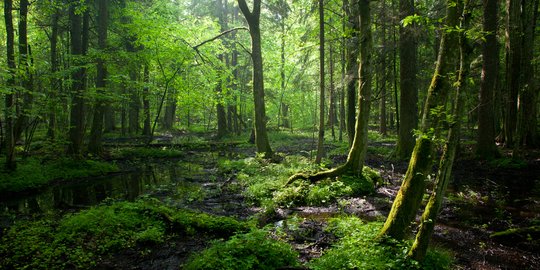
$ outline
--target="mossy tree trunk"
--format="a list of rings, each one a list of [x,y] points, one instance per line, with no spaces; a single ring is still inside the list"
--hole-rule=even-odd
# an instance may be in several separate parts
[[[355,136],[356,110],[356,89],[358,78],[358,66],[359,44],[359,37],[360,27],[358,17],[359,17],[358,0],[344,0],[344,9],[347,20],[347,28],[351,35],[346,43],[346,86],[347,112],[346,123],[349,142],[349,145],[352,145]]]
[[[358,92],[357,101],[359,105],[357,112],[355,129],[353,142],[348,154],[346,163],[336,168],[310,175],[299,173],[292,176],[288,180],[287,185],[299,179],[305,179],[309,181],[314,182],[327,178],[333,177],[348,173],[359,175],[361,174],[365,160],[367,147],[368,129],[371,101],[372,66],[370,57],[372,50],[371,15],[370,0],[359,0],[358,4],[355,8],[359,8],[360,37],[360,43],[359,54],[360,62],[358,71],[359,77]]]
[[[463,91],[470,64],[470,58],[466,39],[463,32],[460,33],[460,62],[457,80],[455,84],[454,106],[452,109],[452,116],[453,120],[449,124],[449,128],[447,138],[439,164],[439,168],[435,180],[435,187],[426,206],[421,219],[421,223],[414,242],[408,254],[408,256],[417,261],[422,261],[425,257],[427,250],[434,228],[437,217],[441,207],[445,192],[450,181],[454,160],[459,143],[461,123],[464,99],[464,95]],[[457,3],[458,7],[463,10],[461,18],[460,29],[467,29],[468,23],[470,16],[470,11],[468,8],[468,0]]]
[[[444,109],[450,87],[450,76],[454,66],[453,59],[455,59],[455,49],[457,44],[456,31],[444,31],[441,40],[437,63],[431,83],[429,87],[424,108],[420,132],[422,133],[416,142],[407,171],[399,191],[393,203],[392,208],[379,235],[380,237],[387,236],[397,239],[404,239],[411,224],[414,220],[425,190],[427,176],[431,173],[432,167],[434,140],[437,135],[440,123],[444,116]],[[459,14],[456,6],[452,4],[454,1],[448,0],[447,5],[446,29],[454,29],[458,22]]]
[[[264,89],[263,62],[261,44],[260,17],[261,7],[261,0],[254,0],[252,12],[249,8],[245,0],[238,0],[238,2],[240,9],[244,15],[249,26],[250,33],[252,44],[252,50],[251,55],[253,63],[253,93],[255,109],[255,141],[257,149],[257,152],[263,154],[268,157],[272,157],[273,153],[269,143],[266,125],[267,122],[264,96]]]

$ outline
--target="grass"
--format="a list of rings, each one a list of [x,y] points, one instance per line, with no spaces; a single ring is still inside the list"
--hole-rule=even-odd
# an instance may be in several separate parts
[[[388,239],[383,242],[379,242],[376,238],[379,231],[383,223],[377,222],[365,223],[357,217],[347,216],[330,219],[327,230],[339,237],[339,241],[331,248],[326,251],[321,257],[311,261],[308,266],[312,269],[316,270],[321,269],[413,269],[450,269],[452,261],[451,256],[448,252],[434,249],[430,249],[424,262],[420,263],[409,259],[406,255],[410,246],[408,241],[401,242]]]
[[[63,179],[69,179],[93,176],[102,175],[111,172],[117,171],[118,167],[114,164],[95,160],[75,160],[67,158],[60,158],[45,162],[37,158],[28,158],[18,162],[17,170],[13,172],[8,172],[0,171],[0,193],[19,192],[25,190],[42,187],[54,180]]]
[[[253,225],[227,217],[217,217],[206,214],[169,208],[158,201],[149,199],[133,202],[121,202],[100,205],[74,214],[67,215],[57,221],[44,219],[35,221],[23,221],[17,222],[5,233],[0,242],[0,269],[56,269],[73,268],[86,269],[94,267],[100,259],[122,249],[126,249],[139,245],[156,245],[165,241],[174,234],[189,234],[193,235],[203,233],[210,234],[220,237],[228,237],[235,233],[248,231]]]

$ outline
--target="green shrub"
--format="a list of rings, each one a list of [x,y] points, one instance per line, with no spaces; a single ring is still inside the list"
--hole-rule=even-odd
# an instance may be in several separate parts
[[[379,222],[364,223],[358,217],[339,217],[339,218],[330,219],[328,229],[341,239],[330,249],[325,252],[321,257],[310,262],[309,265],[312,269],[419,269],[449,269],[451,262],[451,258],[449,254],[444,252],[430,250],[424,262],[420,264],[407,258],[406,256],[410,243],[394,241],[389,239],[381,242],[376,239],[378,233],[383,224]]]
[[[268,233],[262,230],[255,230],[245,234],[237,234],[227,241],[217,241],[209,248],[200,253],[196,254],[183,269],[229,269],[233,270],[254,269],[277,269],[281,267],[298,265],[298,254],[293,250],[291,246],[283,242],[269,238]]]
[[[47,162],[43,162],[35,158],[30,158],[19,162],[17,170],[13,172],[0,172],[0,193],[17,192],[29,189],[41,187],[54,180],[78,178],[92,176],[102,175],[111,172],[117,171],[118,167],[114,164],[93,160],[76,160],[65,158],[61,158]]]

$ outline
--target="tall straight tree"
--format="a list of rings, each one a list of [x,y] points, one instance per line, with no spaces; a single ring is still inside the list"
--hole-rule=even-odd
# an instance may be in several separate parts
[[[499,155],[495,142],[494,95],[496,86],[499,61],[499,54],[497,38],[498,20],[498,0],[483,0],[483,30],[486,34],[482,48],[483,62],[480,89],[480,101],[478,115],[478,127],[476,153],[479,157],[489,159]]]
[[[15,84],[15,73],[16,67],[14,45],[14,32],[12,12],[13,8],[13,0],[4,0],[4,15],[6,30],[6,44],[7,60],[9,76],[6,82],[7,87],[11,88],[5,95],[5,109],[6,125],[5,129],[6,135],[5,142],[6,152],[6,169],[11,171],[16,169],[15,152],[14,124],[15,108],[14,88]]]
[[[317,153],[315,163],[320,163],[322,158],[324,154],[324,133],[325,123],[324,119],[325,113],[325,74],[324,63],[325,51],[324,28],[324,0],[319,0],[318,6],[319,14],[319,88],[320,94],[319,103],[319,125],[318,138]]]
[[[217,103],[216,101],[217,124],[217,138],[221,138],[225,136],[228,132],[227,127],[227,118],[225,108],[223,93],[223,87],[225,84],[221,74],[218,75],[218,80],[216,84],[216,95]],[[227,8],[226,10],[227,1],[217,0],[215,4],[216,4],[216,14],[219,19],[218,21],[219,23],[221,32],[227,31]],[[219,61],[225,65],[224,55],[223,53],[218,56]],[[223,71],[222,68],[218,70]]]
[[[400,121],[399,125],[397,147],[396,156],[401,159],[409,158],[415,145],[415,139],[412,131],[417,128],[418,122],[418,106],[417,59],[417,47],[415,35],[415,26],[412,24],[406,26],[400,25],[399,35],[400,77],[400,104],[399,109]],[[399,0],[399,14],[400,20],[415,14],[414,0]]]
[[[312,182],[345,174],[361,175],[364,164],[366,155],[368,135],[368,127],[370,111],[372,90],[372,68],[371,57],[373,45],[371,27],[371,9],[369,0],[358,0],[358,4],[349,8],[359,9],[351,12],[359,14],[358,18],[359,24],[359,60],[358,77],[359,77],[357,101],[359,106],[357,110],[354,137],[353,142],[348,154],[347,161],[343,165],[333,169],[309,175],[298,173],[289,178],[287,184],[289,184],[299,179],[305,179]]]
[[[18,94],[23,103],[17,103],[17,118],[14,125],[14,136],[16,142],[21,138],[23,132],[27,126],[29,121],[29,116],[33,99],[33,81],[32,74],[30,70],[31,61],[30,60],[30,55],[28,40],[28,16],[29,0],[22,0],[18,2],[20,6],[19,8],[18,37],[19,45],[18,43],[19,51],[19,74],[23,74],[20,77],[20,84],[24,90]]]
[[[88,41],[88,11],[81,13],[79,5],[83,5],[87,2],[71,1],[69,9],[70,23],[70,38],[72,63],[75,65],[75,70],[71,76],[73,82],[71,88],[71,101],[70,120],[69,135],[70,143],[68,147],[68,153],[76,157],[81,156],[85,126],[85,76],[86,71],[83,66],[82,57],[85,53]]]
[[[433,161],[434,137],[438,136],[438,131],[444,118],[444,113],[433,113],[441,108],[445,108],[451,84],[450,79],[455,66],[457,38],[456,31],[444,31],[441,38],[438,59],[425,102],[420,130],[422,133],[416,141],[416,144],[411,157],[408,168],[399,191],[393,203],[392,208],[380,233],[380,236],[387,236],[400,240],[405,238],[407,230],[410,226],[415,217],[423,197],[425,190],[427,176],[431,173]],[[455,4],[455,0],[447,0],[446,29],[454,29],[458,24],[459,13]]]
[[[517,104],[518,96],[521,84],[521,69],[522,53],[521,46],[523,39],[522,40],[521,15],[521,0],[506,0],[506,43],[505,47],[506,51],[506,101],[505,116],[503,129],[504,133],[504,143],[506,147],[513,147],[517,124]]]
[[[345,10],[345,14],[347,19],[347,24],[346,31],[348,38],[346,48],[346,65],[347,109],[347,131],[350,145],[352,145],[355,136],[356,110],[356,89],[358,78],[358,73],[359,37],[360,27],[358,18],[359,18],[358,0],[344,0],[343,6]]]
[[[107,75],[107,70],[104,57],[100,57],[97,61],[97,67],[96,86],[98,94],[95,101],[95,106],[93,116],[93,120],[88,148],[89,152],[97,155],[101,154],[102,150],[101,137],[102,139],[105,107],[105,100],[104,100]],[[97,29],[98,27],[98,46],[101,51],[101,54],[104,54],[107,47],[108,7],[109,0],[97,0],[98,8]]]
[[[251,55],[253,63],[253,93],[255,109],[255,141],[257,149],[257,152],[263,154],[268,157],[272,156],[272,150],[269,143],[266,126],[266,114],[264,94],[263,57],[262,59],[260,22],[261,0],[254,0],[252,12],[249,8],[245,0],[238,0],[239,6],[249,26],[252,48]]]

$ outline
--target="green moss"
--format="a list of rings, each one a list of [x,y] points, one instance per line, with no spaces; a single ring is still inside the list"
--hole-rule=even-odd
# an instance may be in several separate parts
[[[41,187],[54,180],[78,178],[92,176],[102,175],[111,172],[117,171],[118,167],[114,164],[104,162],[95,160],[76,160],[65,158],[61,158],[45,162],[41,161],[36,158],[28,158],[18,163],[17,171],[11,172],[0,172],[0,193],[17,192],[29,189]]]
[[[313,269],[424,269],[449,269],[452,261],[448,253],[435,250],[430,250],[424,262],[420,263],[411,260],[406,257],[407,251],[409,246],[409,242],[402,242],[390,240],[379,242],[376,238],[383,223],[377,222],[365,223],[356,217],[341,217],[330,219],[328,229],[341,239],[330,249],[325,252],[323,256],[310,262],[309,267]]]
[[[192,234],[203,233],[212,234],[222,237],[227,237],[239,231],[248,231],[251,225],[228,217],[221,217],[170,208],[155,200],[141,200],[136,202],[123,202],[97,206],[74,214],[68,215],[57,221],[43,220],[18,222],[5,232],[0,242],[0,269],[55,269],[72,268],[87,269],[93,267],[102,258],[122,249],[126,249],[139,245],[155,245],[164,241],[173,234],[184,233]]]
[[[260,230],[255,230],[248,233],[235,235],[229,241],[217,241],[208,249],[192,257],[188,264],[184,266],[184,269],[229,269],[233,270],[254,269],[277,269],[287,266],[294,266],[298,265],[297,254],[290,245],[270,238],[267,232]]]

